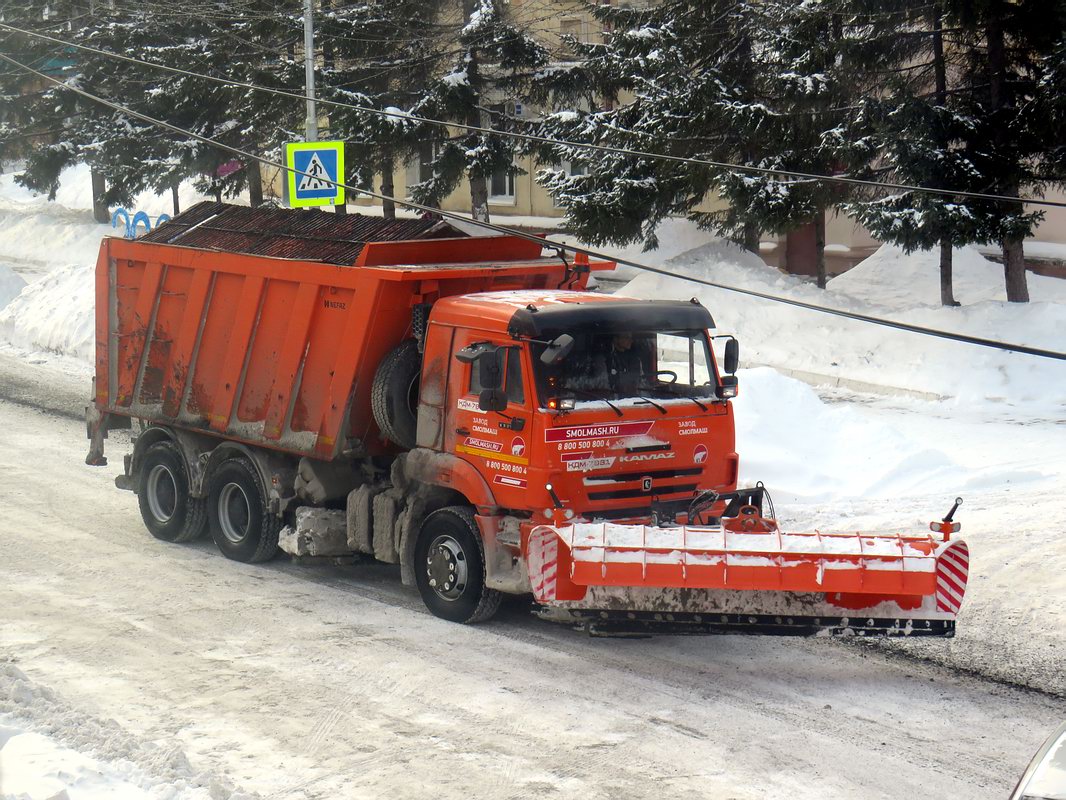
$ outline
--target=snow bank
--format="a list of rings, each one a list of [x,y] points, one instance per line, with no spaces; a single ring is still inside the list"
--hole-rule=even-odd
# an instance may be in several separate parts
[[[60,208],[79,211],[91,211],[93,206],[90,168],[86,165],[79,164],[62,171],[60,178],[60,184],[55,201],[49,201],[46,195],[37,195],[13,182],[18,170],[0,176],[0,208],[11,207],[20,208],[25,211],[31,207],[46,208]],[[129,211],[144,211],[153,217],[161,213],[173,214],[173,207],[170,192],[158,195],[150,191],[139,193]],[[183,184],[179,189],[179,204],[183,209],[204,199],[190,184]]]
[[[884,245],[871,256],[852,269],[832,279],[829,286],[833,292],[847,295],[857,300],[871,302],[888,309],[904,310],[918,306],[940,307],[939,274],[939,251],[917,251],[908,255],[893,245]],[[953,250],[953,292],[956,300],[965,305],[988,301],[1006,302],[1003,266],[986,258],[975,248],[966,247]],[[1066,280],[1029,273],[1027,279],[1032,302],[1066,303]]]
[[[71,800],[102,800],[109,798],[188,800],[238,800],[252,797],[235,790],[216,775],[195,772],[180,748],[142,741],[123,731],[114,721],[100,721],[69,707],[49,689],[39,686],[14,666],[0,663],[0,793],[3,797],[40,799],[70,796]]]
[[[641,243],[623,247],[608,245],[592,245],[571,235],[561,234],[552,234],[547,238],[561,243],[584,247],[618,258],[624,258],[655,265],[698,247],[718,241],[717,237],[711,233],[700,229],[694,223],[682,218],[666,218],[660,225],[657,231],[659,246],[655,251],[644,252]],[[621,279],[631,279],[644,274],[641,270],[620,264],[613,272],[607,274],[611,277]],[[508,225],[512,219],[506,218],[501,222]]]
[[[0,311],[23,290],[21,289],[26,285],[26,281],[6,265],[0,263]]]
[[[1063,374],[1060,362],[906,333],[758,299],[680,279],[645,273],[628,283],[621,293],[640,298],[698,298],[711,310],[720,331],[735,333],[741,341],[742,362],[896,389],[913,390],[965,402],[1022,405],[1060,414],[1066,403],[1061,387]],[[1066,350],[1066,288],[1053,279],[1030,276],[1034,296],[1052,300],[1020,305],[988,300],[952,309],[929,305],[920,283],[932,263],[930,253],[905,256],[891,248],[881,248],[877,259],[842,285],[835,279],[826,292],[768,266],[758,257],[721,240],[698,247],[667,261],[668,268],[693,277],[943,330],[1057,350]],[[976,290],[983,269],[973,253],[963,253],[963,294]],[[881,305],[879,293],[891,278],[894,296]],[[931,303],[936,303],[940,294],[934,290]]]
[[[109,225],[95,223],[91,215],[92,197],[90,171],[82,164],[64,171],[55,202],[15,185],[13,174],[0,175],[0,343],[36,354],[59,354],[90,363],[94,355],[94,270],[102,237],[121,234]],[[130,210],[146,211],[154,221],[159,214],[172,212],[171,194],[157,195],[148,192],[140,194]],[[183,186],[179,193],[183,209],[203,199],[189,186]]]
[[[740,394],[734,402],[742,485],[752,485],[761,479],[779,497],[787,500],[899,496],[922,492],[942,491],[950,495],[1047,477],[1041,472],[1008,465],[990,465],[982,468],[961,464],[940,447],[930,445],[927,438],[904,432],[889,419],[870,414],[855,404],[830,404],[823,401],[810,386],[765,367],[740,371]]]
[[[20,294],[0,310],[0,339],[23,350],[63,354],[88,362],[93,361],[95,350],[95,332],[94,261],[57,269],[25,287]]]

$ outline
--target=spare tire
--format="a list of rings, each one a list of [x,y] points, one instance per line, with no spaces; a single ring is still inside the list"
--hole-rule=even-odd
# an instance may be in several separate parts
[[[406,449],[412,449],[416,446],[417,432],[417,415],[421,361],[416,340],[411,339],[403,342],[386,356],[378,367],[372,385],[371,400],[374,419],[384,436],[394,443]]]

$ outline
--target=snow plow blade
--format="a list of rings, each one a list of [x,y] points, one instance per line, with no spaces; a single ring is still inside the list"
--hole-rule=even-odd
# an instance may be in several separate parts
[[[701,614],[680,612],[614,611],[586,609],[567,609],[541,606],[534,612],[543,619],[574,626],[595,636],[743,634],[747,635],[896,637],[927,636],[945,638],[954,638],[955,619],[880,618],[829,616],[824,617],[760,614]]]
[[[588,523],[533,527],[528,534],[526,562],[540,617],[571,623],[601,634],[654,632],[677,633],[760,633],[778,635],[951,636],[967,583],[969,555],[965,541],[949,541],[950,534],[935,522],[933,534],[785,532],[752,505],[745,505],[737,516],[715,518],[714,524],[665,526]]]

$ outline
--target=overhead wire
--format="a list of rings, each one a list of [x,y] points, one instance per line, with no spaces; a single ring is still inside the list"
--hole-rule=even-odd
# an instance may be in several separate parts
[[[318,105],[349,109],[365,113],[422,124],[465,130],[476,133],[528,141],[560,148],[583,149],[637,158],[706,166],[726,171],[805,181],[824,182],[857,186],[884,191],[894,191],[934,195],[956,199],[968,199],[1066,209],[1066,202],[971,191],[878,181],[839,175],[827,175],[780,168],[741,164],[585,142],[556,139],[540,135],[417,116],[401,111],[392,111],[317,97],[315,101]],[[306,101],[310,99],[306,94],[222,78],[112,52],[0,23],[0,29],[51,41],[102,56],[214,82]]]
[[[424,205],[410,200],[392,197],[337,181],[327,180],[327,182],[351,192],[394,202],[398,205],[495,232],[535,242],[545,247],[628,266],[659,275],[808,310],[913,333],[1005,351],[1062,361],[1066,361],[1066,353],[941,330],[819,305],[678,273],[625,258],[613,256],[578,246],[546,240],[542,237]],[[180,135],[231,153],[247,160],[253,160],[298,176],[306,176],[310,173],[252,153],[158,119],[92,93],[83,88],[38,71],[0,52],[0,59],[54,85],[131,117]]]

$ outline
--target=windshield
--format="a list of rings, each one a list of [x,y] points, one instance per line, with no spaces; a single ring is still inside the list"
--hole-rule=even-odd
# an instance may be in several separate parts
[[[705,332],[700,330],[610,332],[573,330],[568,332],[574,339],[574,348],[559,365],[547,366],[539,359],[545,345],[534,344],[534,362],[540,399],[543,406],[549,398],[570,395],[577,400],[618,400],[637,398],[669,399],[675,397],[713,398],[715,379]]]

